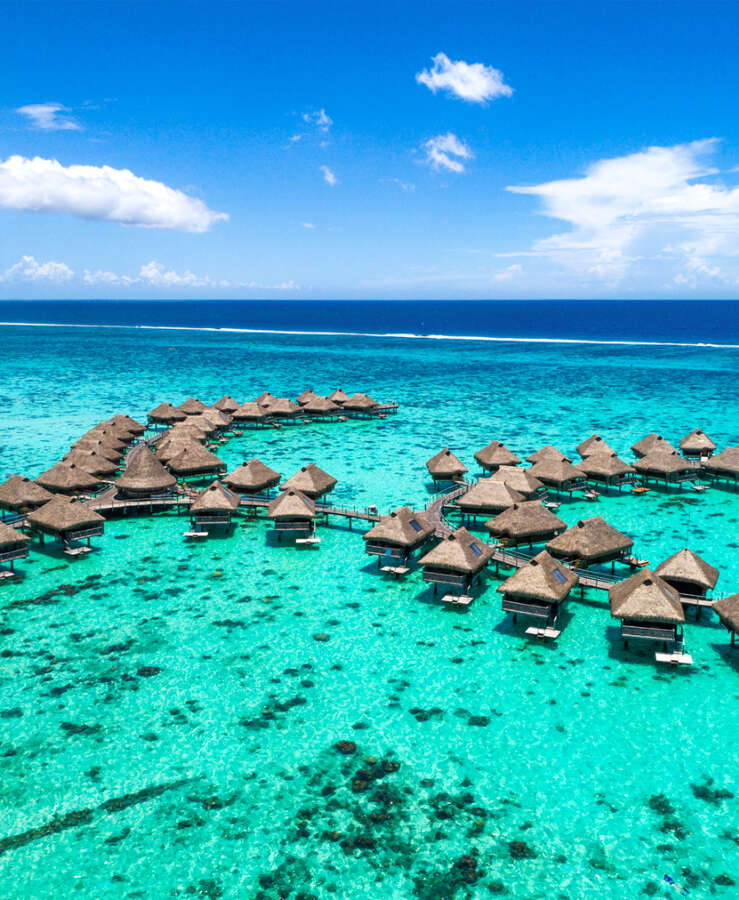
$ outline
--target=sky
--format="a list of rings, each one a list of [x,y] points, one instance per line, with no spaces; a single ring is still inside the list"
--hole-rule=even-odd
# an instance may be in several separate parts
[[[739,3],[709,0],[658,2],[400,2],[186,2],[0,0],[0,299],[473,298],[732,298],[739,296],[739,119],[737,113]]]

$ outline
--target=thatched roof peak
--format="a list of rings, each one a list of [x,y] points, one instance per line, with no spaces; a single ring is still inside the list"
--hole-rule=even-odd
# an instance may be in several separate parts
[[[169,459],[167,464],[170,471],[176,475],[183,476],[226,471],[226,465],[212,453],[200,444],[190,443],[182,447],[179,453]]]
[[[543,487],[543,483],[534,475],[528,470],[512,466],[500,466],[497,470],[490,475],[491,480],[501,481],[527,498],[532,496],[538,490]]]
[[[579,455],[583,458],[594,453],[602,453],[600,452],[610,453],[615,452],[599,434],[594,434],[579,445],[576,449]]]
[[[230,487],[237,491],[254,492],[266,489],[277,485],[280,480],[280,473],[267,466],[258,459],[254,458],[246,461],[232,472],[225,476],[224,480]]]
[[[160,461],[145,444],[133,450],[127,462],[126,469],[116,483],[117,488],[124,491],[134,493],[153,493],[172,489],[176,484],[176,478],[166,470]]]
[[[614,585],[609,590],[609,599],[612,615],[616,618],[635,621],[674,624],[680,624],[686,621],[681,601],[677,591],[646,567],[624,581]]]
[[[207,405],[197,398],[190,397],[177,407],[181,412],[185,413],[187,416],[200,414],[204,412],[208,409]]]
[[[122,453],[126,448],[129,442],[128,436],[123,437],[119,431],[115,431],[102,425],[98,425],[86,432],[79,440],[97,440]]]
[[[578,582],[578,576],[569,569],[561,564],[545,551],[543,550],[498,586],[497,591],[503,594],[512,594],[549,603],[559,603],[563,601]]]
[[[230,416],[234,411],[239,408],[240,404],[230,395],[225,395],[212,406],[216,409]]]
[[[502,510],[522,501],[525,497],[504,481],[497,481],[490,478],[481,478],[462,495],[457,501],[460,508],[464,511],[476,509]]]
[[[12,510],[17,512],[24,508],[35,507],[41,505],[51,499],[53,495],[43,487],[27,477],[14,474],[0,485],[0,507]]]
[[[186,418],[186,414],[168,402],[162,402],[157,406],[150,410],[147,415],[151,420],[165,424],[170,424],[177,421],[182,421]]]
[[[97,440],[92,437],[83,437],[73,443],[70,449],[73,450],[93,451],[103,458],[110,462],[117,463],[122,459],[123,453],[122,451],[101,440]]]
[[[274,500],[270,504],[268,508],[268,516],[273,519],[287,518],[296,519],[315,519],[315,502],[299,490],[285,490]]]
[[[97,525],[104,522],[104,518],[88,505],[74,498],[57,495],[42,506],[28,515],[27,519],[29,523],[51,531],[60,532]]]
[[[115,414],[109,421],[114,425],[121,426],[130,433],[137,436],[143,435],[146,429],[145,426],[126,414]]]
[[[255,421],[264,419],[267,414],[261,405],[256,401],[247,401],[234,411],[233,418],[235,420]]]
[[[706,462],[705,467],[707,471],[713,472],[719,474],[729,474],[735,476],[739,475],[739,445],[732,447],[728,447],[719,453],[714,455]]]
[[[673,474],[692,470],[690,463],[683,458],[676,450],[669,450],[656,448],[649,451],[642,457],[634,462],[633,466],[636,471],[643,473],[655,473],[661,475]]]
[[[619,458],[616,453],[597,453],[588,456],[576,464],[575,468],[588,476],[595,477],[613,477],[635,472],[634,468]]]
[[[190,512],[229,512],[239,508],[240,498],[238,494],[230,490],[219,481],[215,479],[207,488],[200,492],[190,508]]]
[[[506,465],[516,466],[520,464],[521,460],[501,442],[497,441],[493,441],[485,447],[474,454],[474,458],[481,466],[486,467]]]
[[[295,415],[301,411],[301,407],[287,398],[273,398],[260,404],[268,416],[285,417],[290,417]]]
[[[100,480],[75,463],[59,462],[36,478],[36,482],[53,493],[74,493],[96,489],[100,484]]]
[[[67,464],[73,464],[82,468],[92,475],[99,476],[107,476],[114,475],[117,471],[118,465],[95,451],[90,449],[78,447],[79,448],[73,448],[63,457],[61,461]]]
[[[668,441],[659,434],[652,432],[644,437],[639,441],[632,445],[631,450],[637,457],[642,457],[655,450],[659,450],[669,452],[676,452],[676,448]]]
[[[470,575],[475,574],[486,565],[493,553],[493,548],[471,535],[467,529],[462,527],[447,536],[420,559],[418,563],[422,566],[428,565]]]
[[[528,470],[530,475],[545,483],[555,483],[559,484],[571,481],[582,481],[583,473],[572,465],[564,456],[559,457],[548,455],[539,460]]]
[[[361,392],[357,392],[346,400],[343,401],[343,407],[350,410],[365,410],[374,408],[378,406],[378,402],[366,394]]]
[[[700,429],[696,428],[680,440],[679,445],[679,449],[684,452],[691,452],[698,453],[705,452],[709,453],[716,450],[716,445],[713,440]]]
[[[337,483],[337,479],[325,472],[313,462],[303,467],[281,485],[280,490],[284,492],[292,490],[302,493],[309,497],[318,498],[332,490]]]
[[[339,404],[342,404],[351,398],[346,392],[339,388],[335,390],[329,395],[328,399]]]
[[[336,402],[322,396],[315,396],[303,404],[303,407],[307,413],[316,413],[316,414],[337,412],[340,408]]]
[[[269,392],[265,391],[256,398],[255,402],[260,405],[274,401],[277,398]]]
[[[573,461],[553,445],[549,444],[536,451],[527,457],[527,461],[532,464],[537,462],[546,457],[551,456],[567,460],[569,462]]]
[[[457,477],[461,476],[468,471],[466,467],[449,449],[445,447],[426,462],[427,469],[432,476],[442,476]]]
[[[296,398],[296,401],[299,405],[303,406],[317,398],[319,396],[311,389],[306,389]]]
[[[210,407],[203,411],[202,416],[214,425],[221,427],[228,426],[232,420],[232,416],[214,407]],[[199,416],[191,418],[200,418]]]
[[[364,541],[377,540],[383,540],[404,547],[414,546],[422,542],[433,534],[435,529],[424,513],[413,511],[409,506],[403,506],[384,516],[369,531],[364,534]]]
[[[17,546],[25,544],[29,542],[30,538],[23,533],[4,523],[0,522],[0,553]]]
[[[658,575],[668,582],[677,581],[696,585],[706,591],[714,588],[719,576],[719,571],[688,548],[683,548],[660,564],[654,571]]]
[[[543,505],[537,500],[516,503],[485,523],[486,529],[493,535],[500,538],[507,538],[518,541],[541,535],[553,535],[566,529],[566,523]]]
[[[579,521],[573,526],[547,543],[547,550],[554,556],[581,560],[585,563],[630,549],[633,545],[633,540],[607,523],[600,515]]]

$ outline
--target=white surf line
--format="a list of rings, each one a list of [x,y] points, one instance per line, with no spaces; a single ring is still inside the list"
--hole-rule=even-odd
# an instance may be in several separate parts
[[[309,336],[364,337],[392,339],[483,342],[506,343],[561,344],[612,346],[670,347],[700,349],[739,349],[739,344],[723,344],[708,342],[694,342],[565,338],[488,336],[402,333],[384,333],[349,331],[328,331],[268,329],[200,326],[126,325],[70,323],[4,322],[0,322],[0,326],[20,327],[71,328],[175,331],[193,332]]]

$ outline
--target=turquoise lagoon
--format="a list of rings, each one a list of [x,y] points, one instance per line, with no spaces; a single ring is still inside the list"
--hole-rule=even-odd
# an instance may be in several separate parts
[[[191,546],[184,541],[185,519],[172,516],[110,521],[96,553],[74,563],[52,549],[31,551],[22,584],[2,587],[0,698],[0,897],[242,898],[626,898],[673,895],[666,873],[696,896],[736,896],[739,879],[739,655],[714,617],[685,626],[694,667],[677,670],[656,665],[652,650],[623,649],[602,593],[569,603],[565,629],[555,645],[533,643],[501,612],[494,575],[466,613],[435,606],[416,571],[403,582],[385,581],[365,555],[359,530],[324,526],[318,550],[273,543],[265,520],[242,521],[231,536]],[[442,446],[449,445],[475,472],[473,452],[497,438],[523,456],[550,441],[568,453],[595,430],[625,456],[634,440],[655,429],[673,441],[701,426],[722,446],[738,442],[739,349],[441,341],[329,336],[17,327],[3,329],[1,473],[40,474],[83,431],[117,411],[140,417],[160,400],[249,398],[267,389],[279,395],[361,389],[402,406],[386,421],[302,426],[246,433],[228,442],[221,456],[231,466],[255,455],[286,475],[313,460],[340,479],[335,500],[388,510],[401,503],[425,504],[430,496],[423,462]],[[603,497],[598,505],[565,501],[559,512],[568,523],[598,513],[635,538],[637,554],[654,563],[687,544],[721,570],[718,593],[739,591],[739,494],[714,488],[701,495],[681,492]],[[340,740],[357,743],[354,755],[337,751]]]

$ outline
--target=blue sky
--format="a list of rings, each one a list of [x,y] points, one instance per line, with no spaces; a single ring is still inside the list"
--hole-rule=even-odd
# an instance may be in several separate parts
[[[739,289],[739,131],[736,113],[738,4],[730,2],[483,3],[169,2],[16,2],[1,2],[0,157],[0,298],[107,297],[115,298],[736,297]]]

